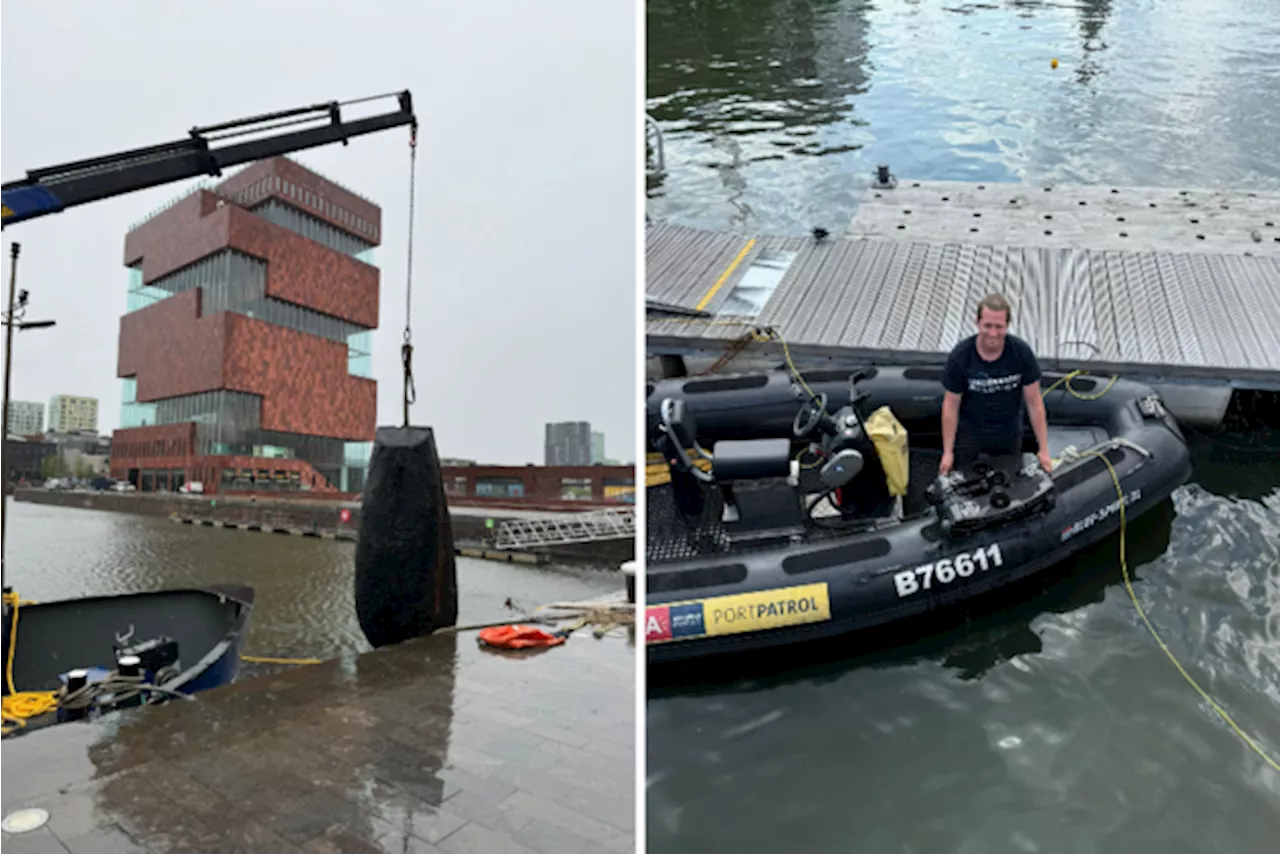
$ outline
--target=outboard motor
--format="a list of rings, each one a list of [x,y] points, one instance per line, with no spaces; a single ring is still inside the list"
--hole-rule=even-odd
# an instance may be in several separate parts
[[[965,536],[980,531],[1049,512],[1056,504],[1055,484],[1052,476],[1042,470],[1036,457],[1031,454],[1021,453],[981,460],[968,467],[955,469],[946,475],[939,475],[926,491],[926,499],[937,508],[943,532],[948,536]]]
[[[381,427],[377,430],[363,500],[355,561],[355,602],[359,623],[370,645],[378,647],[394,644],[456,624],[458,607],[455,556],[450,519],[433,431],[427,427]]]

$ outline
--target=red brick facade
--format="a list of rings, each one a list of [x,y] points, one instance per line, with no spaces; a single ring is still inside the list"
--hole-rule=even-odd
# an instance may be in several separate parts
[[[220,250],[230,247],[267,262],[266,295],[311,308],[368,328],[376,328],[379,314],[379,273],[378,269],[279,226],[206,191],[198,191],[134,230],[126,238],[124,262],[127,267],[140,263],[144,282],[149,283]]]
[[[347,190],[327,181],[288,159],[276,158],[251,165],[218,185],[219,194],[233,199],[246,206],[252,206],[263,199],[274,196],[340,229],[349,230],[375,245],[381,245],[381,212],[379,207]]]
[[[222,389],[262,395],[261,427],[267,430],[340,438],[350,441],[372,441],[376,427],[376,381],[348,375],[346,345],[229,312],[199,317],[201,291],[194,288],[122,317],[118,356],[118,375],[137,377],[137,400],[144,402]]]
[[[117,376],[136,378],[136,401],[147,402],[222,390],[261,396],[260,430],[347,442],[372,442],[376,428],[376,381],[350,375],[346,344],[233,312],[202,315],[202,290],[192,288],[121,317]],[[377,206],[281,157],[251,166],[221,184],[215,192],[200,190],[182,199],[126,235],[124,264],[141,267],[143,283],[149,283],[229,247],[265,262],[265,295],[370,329],[376,328],[379,310],[379,270],[367,263],[267,220],[244,208],[272,197],[369,244],[377,245],[381,224]],[[325,481],[306,460],[197,455],[195,424],[185,423],[117,430],[113,436],[112,474],[120,479],[141,471],[154,471],[156,483],[172,484],[180,470],[186,481],[203,481],[206,491],[219,489],[224,469],[268,471],[273,480]]]
[[[339,438],[349,441],[373,441],[376,428],[376,384],[374,380],[348,375],[347,346],[329,340],[268,324],[261,320],[229,314],[227,318],[227,343],[224,353],[224,388],[263,396],[261,423],[262,429]]]

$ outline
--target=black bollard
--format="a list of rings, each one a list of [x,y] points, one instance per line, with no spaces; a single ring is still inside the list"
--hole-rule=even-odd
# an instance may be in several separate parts
[[[363,496],[355,561],[355,600],[358,619],[366,638],[373,647],[392,645],[456,624],[458,604],[454,545],[441,468],[432,429],[423,427],[380,427],[377,431]]]

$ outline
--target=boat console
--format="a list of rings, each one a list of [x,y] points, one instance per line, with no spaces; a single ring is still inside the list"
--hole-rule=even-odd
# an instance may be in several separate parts
[[[1052,477],[1041,468],[1035,455],[1024,453],[976,461],[973,465],[938,476],[926,491],[926,499],[937,509],[944,535],[963,536],[1047,512],[1054,507],[1056,494]]]
[[[853,372],[850,377],[850,402],[830,415],[827,394],[815,395],[797,385],[793,386],[801,402],[788,437],[717,441],[709,453],[699,445],[694,417],[683,400],[667,399],[661,403],[662,451],[670,466],[677,506],[689,517],[701,513],[700,484],[715,485],[724,501],[721,523],[730,542],[782,539],[803,536],[809,521],[808,494],[834,493],[843,518],[873,518],[890,514],[895,506],[887,487],[885,472],[858,406],[869,396],[856,389],[863,372]],[[803,471],[793,447],[796,440],[808,439],[821,462]]]

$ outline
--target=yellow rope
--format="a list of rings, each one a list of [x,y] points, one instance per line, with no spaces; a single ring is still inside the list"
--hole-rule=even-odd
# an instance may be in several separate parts
[[[3,603],[13,608],[12,620],[10,628],[9,650],[5,666],[6,687],[10,693],[3,698],[2,707],[3,725],[0,729],[1,735],[8,735],[20,728],[25,726],[28,719],[44,714],[57,708],[56,691],[16,691],[13,679],[13,665],[16,652],[17,630],[20,605],[36,603],[20,599],[16,593],[4,593]]]
[[[1110,461],[1103,454],[1093,450],[1080,452],[1084,455],[1095,456],[1103,461],[1111,475],[1119,501],[1120,534],[1120,560],[1125,586],[1136,610],[1152,636],[1178,671],[1192,687],[1221,717],[1244,742],[1275,771],[1280,772],[1280,763],[1262,750],[1234,721],[1229,715],[1195,680],[1186,670],[1163,640],[1149,619],[1133,589],[1127,565],[1126,550],[1126,524],[1124,496],[1120,481]]]
[[[240,660],[257,663],[280,664],[305,665],[313,665],[322,663],[323,659],[309,658],[285,658],[242,655]]]

